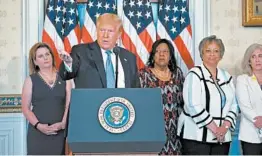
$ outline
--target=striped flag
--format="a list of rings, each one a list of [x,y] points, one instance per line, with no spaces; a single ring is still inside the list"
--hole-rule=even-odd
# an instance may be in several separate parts
[[[184,74],[187,73],[188,70],[194,66],[194,59],[193,61],[194,56],[199,56],[199,54],[194,54],[192,48],[192,32],[191,28],[189,15],[187,3],[187,0],[162,0],[159,6],[159,15],[157,25],[157,35],[161,38],[165,38],[171,41],[172,41],[173,45],[175,49],[175,56],[177,60],[177,64],[182,70]]]
[[[84,25],[82,29],[82,42],[85,43],[89,43],[94,41],[97,39],[96,32],[96,19],[101,15],[105,13],[117,13],[116,11],[116,7],[115,0],[88,0],[87,6],[86,8],[86,12],[85,16]]]
[[[61,62],[58,55],[57,50],[58,49],[62,49],[68,52],[71,52],[71,48],[75,45],[80,43],[80,29],[77,16],[76,1],[77,0],[48,0],[44,25],[44,28],[42,36],[42,41],[46,43],[50,46],[54,53],[55,59],[57,64],[57,68],[58,68]]]
[[[147,61],[149,56],[149,53],[151,50],[153,42],[156,40],[156,30],[153,21],[153,17],[151,4],[149,0],[123,0],[122,2],[118,3],[118,14],[121,18],[123,23],[123,29],[121,45],[122,46],[135,54],[137,58],[137,64],[139,69],[143,68]]]

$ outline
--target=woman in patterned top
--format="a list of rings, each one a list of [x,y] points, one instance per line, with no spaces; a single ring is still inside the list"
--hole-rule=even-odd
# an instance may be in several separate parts
[[[147,64],[148,66],[140,70],[139,74],[140,77],[141,87],[146,88],[154,88],[156,87],[161,88],[163,103],[163,108],[165,124],[166,136],[166,142],[159,154],[177,155],[181,154],[181,144],[179,140],[176,135],[177,129],[177,120],[183,106],[182,91],[183,84],[184,78],[181,69],[177,67],[175,58],[174,53],[174,49],[172,45],[168,40],[164,39],[160,39],[153,44],[152,51],[150,54],[149,59]]]

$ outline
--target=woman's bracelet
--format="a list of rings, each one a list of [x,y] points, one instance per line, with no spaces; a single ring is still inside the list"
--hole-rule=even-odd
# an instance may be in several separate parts
[[[35,129],[37,129],[37,127],[40,122],[38,121],[34,126]]]

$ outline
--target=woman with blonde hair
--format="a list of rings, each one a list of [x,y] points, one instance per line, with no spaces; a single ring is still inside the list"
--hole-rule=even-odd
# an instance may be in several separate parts
[[[250,45],[247,49],[243,58],[242,65],[243,70],[244,74],[239,76],[238,76],[237,80],[236,91],[239,104],[241,112],[241,117],[239,133],[239,140],[241,140],[242,149],[244,155],[262,155],[262,96],[262,90],[261,92],[262,86],[262,44],[254,44]]]
[[[65,143],[64,132],[67,116],[70,99],[71,86],[70,82],[64,81],[61,78],[58,74],[55,65],[54,55],[51,49],[47,44],[39,42],[32,46],[30,50],[29,57],[29,63],[30,75],[25,80],[22,92],[22,111],[24,115],[29,122],[27,138],[27,154],[30,155],[59,155],[64,154],[64,147]]]

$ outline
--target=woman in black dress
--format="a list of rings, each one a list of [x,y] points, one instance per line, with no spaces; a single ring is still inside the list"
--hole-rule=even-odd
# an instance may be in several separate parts
[[[22,111],[24,115],[29,122],[27,138],[27,155],[59,155],[64,154],[65,138],[64,131],[66,123],[67,116],[70,99],[71,90],[71,86],[70,81],[63,81],[57,73],[55,65],[54,55],[48,45],[44,43],[36,43],[30,50],[29,58],[30,76],[26,78],[23,88],[22,95]]]

